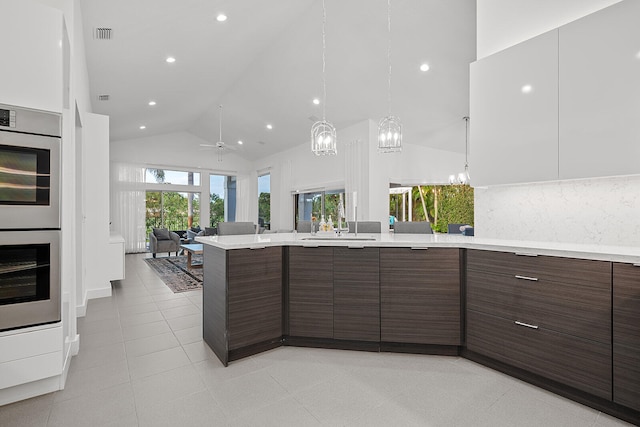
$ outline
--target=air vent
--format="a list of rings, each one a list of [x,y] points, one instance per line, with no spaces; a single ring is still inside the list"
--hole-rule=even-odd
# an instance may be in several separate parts
[[[109,101],[110,97],[110,95],[106,94],[102,94],[104,95],[98,95],[97,98],[100,101]]]
[[[97,27],[99,28],[95,28],[94,37],[95,39],[100,40],[111,40],[113,35],[113,32],[111,28],[101,27]]]
[[[264,145],[267,144],[263,141],[257,141],[258,144]]]
[[[311,116],[307,118],[310,120],[310,121],[315,123],[320,121],[321,119],[314,115]]]

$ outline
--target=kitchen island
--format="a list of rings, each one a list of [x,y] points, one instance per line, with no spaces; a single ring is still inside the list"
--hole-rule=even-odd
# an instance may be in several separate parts
[[[224,364],[282,345],[453,355],[461,355],[628,420],[640,421],[640,332],[640,248],[499,240],[455,235],[358,234],[339,237],[291,233],[281,234],[197,237],[204,249],[203,338]]]

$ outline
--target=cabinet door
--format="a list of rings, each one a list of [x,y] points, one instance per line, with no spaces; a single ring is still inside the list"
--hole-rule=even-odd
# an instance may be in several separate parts
[[[414,250],[407,248],[381,248],[380,253],[380,284],[381,340],[385,342],[449,345],[461,345],[460,306],[460,249],[444,249]]]
[[[271,247],[259,249],[240,249],[228,251],[228,329],[229,351],[247,346],[281,338],[282,334],[282,247]]]
[[[333,338],[333,247],[289,247],[289,335],[300,337]]]
[[[614,401],[618,403],[640,411],[640,267],[627,264],[613,264],[613,344]]]
[[[640,14],[640,1],[623,1],[560,28],[559,32],[560,58],[559,88],[560,92],[560,179],[633,174],[640,174],[640,147],[637,123],[640,116],[640,28],[637,21]]]
[[[347,248],[334,248],[334,339],[370,341],[376,342],[380,341],[380,298],[379,275],[379,248]]]
[[[553,30],[471,64],[470,109],[470,161],[471,185],[477,186],[542,181],[558,179],[558,30]]]

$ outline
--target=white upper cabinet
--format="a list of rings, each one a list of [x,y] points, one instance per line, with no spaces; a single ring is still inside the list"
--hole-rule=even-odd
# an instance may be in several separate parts
[[[20,1],[0,0],[0,35],[3,41],[2,56],[0,67],[0,103],[56,112],[61,112],[63,104],[63,84],[62,37],[63,19],[61,11],[34,1]]]
[[[478,186],[543,181],[558,179],[558,30],[553,30],[471,64],[470,123],[470,165],[471,185]]]
[[[599,11],[560,28],[559,40],[560,136],[560,179],[633,174],[640,174],[640,1],[628,0]]]

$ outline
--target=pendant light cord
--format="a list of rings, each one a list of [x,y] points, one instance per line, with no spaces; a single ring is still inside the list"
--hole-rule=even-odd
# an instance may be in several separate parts
[[[391,51],[391,0],[387,0],[388,2],[388,18],[387,22],[388,26],[388,48],[387,50],[388,60],[388,115],[391,116],[391,92],[392,74]]]
[[[469,116],[462,117],[465,121],[465,168],[468,168],[468,132],[469,120]]]
[[[326,62],[326,53],[325,55],[326,47],[326,32],[325,28],[326,24],[326,15],[325,0],[323,0],[322,3],[323,12],[322,31],[322,73],[323,95],[323,122],[327,121],[326,120],[326,78],[325,74]]]
[[[222,142],[222,110],[223,106],[221,105],[219,105],[219,142]]]

